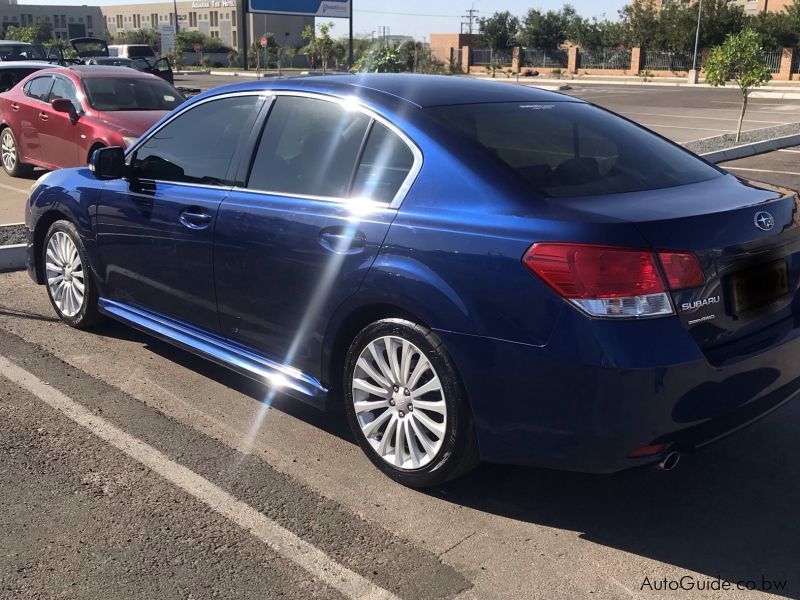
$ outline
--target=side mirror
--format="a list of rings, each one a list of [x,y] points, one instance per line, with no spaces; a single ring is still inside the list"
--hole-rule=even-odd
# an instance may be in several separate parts
[[[76,108],[71,100],[64,98],[57,98],[51,101],[51,106],[55,112],[65,113],[69,115],[73,122],[77,121],[78,115]]]
[[[93,154],[89,162],[89,167],[96,177],[103,180],[110,179],[122,179],[126,174],[125,154],[122,148],[118,146],[112,147],[106,147],[97,149]]]

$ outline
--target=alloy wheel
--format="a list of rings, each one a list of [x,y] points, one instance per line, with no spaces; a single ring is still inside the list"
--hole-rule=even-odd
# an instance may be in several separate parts
[[[433,461],[443,446],[447,424],[447,406],[441,381],[432,364],[419,348],[404,338],[396,336],[384,336],[370,342],[361,352],[356,363],[352,381],[352,397],[359,427],[372,448],[384,461],[402,470],[418,469]]]
[[[77,246],[69,236],[62,231],[56,231],[49,239],[46,252],[46,275],[49,291],[55,305],[62,314],[69,318],[75,317],[80,311],[84,302],[86,281],[84,269]]]
[[[0,155],[5,169],[10,172],[14,170],[17,162],[17,157],[15,141],[13,136],[7,128],[3,133],[0,142]]]

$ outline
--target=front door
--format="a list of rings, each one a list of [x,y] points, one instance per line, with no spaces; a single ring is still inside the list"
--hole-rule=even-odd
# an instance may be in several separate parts
[[[82,156],[80,137],[83,128],[78,117],[75,121],[69,114],[56,112],[49,106],[42,109],[47,115],[47,119],[41,125],[40,133],[42,161],[50,165],[60,168],[72,167],[85,165],[88,160],[88,156]],[[83,113],[75,84],[67,78],[61,75],[56,75],[49,97],[50,104],[55,99],[69,99],[75,108],[76,114]]]
[[[282,364],[291,366],[318,378],[322,338],[331,315],[342,302],[357,291],[380,248],[396,212],[391,204],[415,164],[413,151],[401,138],[365,113],[328,100],[279,95],[272,106],[245,188],[236,187],[220,206],[215,239],[215,275],[222,333]]]
[[[102,265],[103,294],[111,299],[130,304],[211,331],[219,330],[213,275],[213,237],[219,206],[233,185],[230,175],[238,151],[249,136],[263,100],[256,95],[236,95],[200,103],[181,113],[145,140],[128,155],[130,174],[128,178],[109,182],[102,192],[97,215],[98,244]]]

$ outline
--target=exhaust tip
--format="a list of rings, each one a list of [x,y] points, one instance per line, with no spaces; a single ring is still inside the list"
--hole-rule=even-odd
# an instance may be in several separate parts
[[[681,457],[680,453],[676,451],[672,451],[667,454],[658,464],[657,462],[656,468],[662,471],[671,471],[675,469],[678,465],[680,461]]]

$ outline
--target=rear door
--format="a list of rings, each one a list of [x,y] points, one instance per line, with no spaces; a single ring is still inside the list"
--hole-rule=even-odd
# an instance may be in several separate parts
[[[421,164],[421,155],[407,138],[365,112],[350,109],[329,98],[280,95],[275,99],[244,186],[235,188],[220,207],[215,239],[214,268],[222,333],[280,363],[293,366],[313,376],[318,376],[321,338],[331,313],[349,296],[356,292],[381,246],[403,194],[404,184],[411,179]]]
[[[102,192],[97,215],[98,244],[102,263],[105,294],[111,299],[142,308],[209,331],[217,331],[219,327],[214,286],[213,257],[213,238],[219,206],[232,187],[231,169],[250,134],[264,99],[255,94],[238,94],[209,100],[195,105],[182,112],[137,146],[128,156],[132,174],[126,179],[110,181]]]

